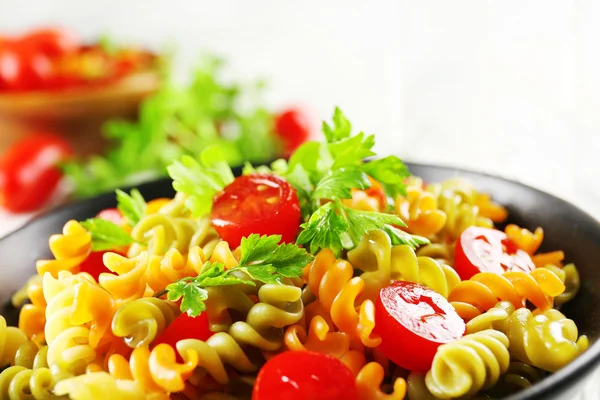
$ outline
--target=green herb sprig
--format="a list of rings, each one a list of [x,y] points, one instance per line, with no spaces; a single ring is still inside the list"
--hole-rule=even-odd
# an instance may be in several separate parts
[[[206,308],[205,302],[208,298],[207,287],[244,284],[249,285],[254,285],[258,282],[280,284],[284,278],[294,278],[302,275],[302,268],[312,261],[314,257],[303,249],[293,244],[277,244],[282,240],[280,235],[263,236],[253,234],[241,240],[239,265],[226,270],[222,263],[205,263],[197,277],[184,278],[169,285],[163,290],[156,293],[154,297],[161,297],[166,294],[170,301],[182,300],[180,308],[184,312],[193,317],[200,315]]]

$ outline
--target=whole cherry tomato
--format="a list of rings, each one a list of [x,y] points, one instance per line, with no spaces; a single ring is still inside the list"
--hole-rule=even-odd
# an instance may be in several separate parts
[[[41,86],[52,75],[52,66],[50,61],[47,56],[39,53],[25,52],[20,46],[19,42],[8,41],[0,43],[0,89],[14,91],[32,89]]]
[[[284,146],[285,156],[288,157],[302,144],[310,137],[310,126],[308,118],[303,112],[298,109],[291,109],[281,113],[276,117],[275,126],[275,133],[282,139]]]
[[[375,332],[383,338],[379,349],[392,361],[405,369],[423,372],[429,370],[438,347],[443,344],[453,341],[463,336],[466,328],[464,322],[445,298],[436,292],[420,284],[402,281],[396,281],[391,285],[381,290],[376,303],[376,319]]]
[[[455,247],[455,260],[454,267],[463,281],[469,279],[474,275],[480,272],[492,272],[500,274],[509,271],[520,271],[529,272],[533,270],[535,266],[531,258],[525,251],[518,249],[515,243],[503,232],[498,230],[473,226],[466,229],[461,235]]]
[[[287,351],[270,359],[259,371],[253,391],[252,400],[302,400],[306,399],[317,400],[357,400],[358,396],[354,376],[347,366],[338,359],[326,354],[304,351]]]
[[[174,320],[163,332],[160,336],[156,338],[152,345],[155,346],[162,343],[166,343],[173,347],[181,340],[188,339],[196,339],[205,341],[213,335],[213,333],[209,328],[209,323],[207,313],[205,312],[196,317],[190,317],[187,313],[183,313]]]
[[[0,160],[0,205],[13,212],[22,212],[35,210],[45,204],[55,191],[62,176],[58,163],[68,158],[73,152],[70,145],[58,135],[47,133],[36,133],[28,136],[14,144],[3,156]]]
[[[251,174],[238,177],[220,193],[214,199],[211,217],[213,225],[222,239],[228,242],[231,248],[236,248],[240,243],[242,238],[254,233],[264,235],[271,235],[278,234],[282,236],[282,242],[293,242],[298,231],[301,218],[299,201],[295,189],[285,180],[276,176],[265,174]]]
[[[123,224],[124,220],[123,216],[120,211],[116,208],[109,208],[101,211],[96,215],[96,218],[99,218],[107,220],[119,226]]]

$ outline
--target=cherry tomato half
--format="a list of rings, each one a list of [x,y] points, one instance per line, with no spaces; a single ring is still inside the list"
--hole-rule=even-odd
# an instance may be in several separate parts
[[[213,335],[213,333],[209,328],[209,323],[207,313],[205,312],[196,317],[190,317],[187,313],[183,313],[174,320],[153,343],[153,346],[163,343],[168,344],[173,347],[181,340],[188,339],[196,339],[205,341]]]
[[[227,241],[231,248],[236,248],[240,243],[242,238],[254,233],[264,235],[271,235],[278,234],[282,236],[282,242],[293,242],[299,229],[301,218],[299,201],[295,190],[288,182],[279,177],[266,174],[252,174],[238,177],[219,194],[214,199],[211,217],[213,225],[223,240]]]
[[[114,223],[115,224],[119,226],[123,225],[124,220],[123,216],[120,211],[116,208],[110,208],[100,211],[96,216],[96,218],[104,219]]]
[[[310,132],[310,127],[308,118],[303,112],[298,109],[291,109],[281,113],[276,117],[275,128],[275,133],[282,139],[284,146],[285,156],[288,157],[302,144],[309,138]]]
[[[336,358],[325,354],[305,351],[288,351],[271,358],[259,371],[253,391],[252,400],[302,400],[306,399],[317,400],[354,400],[358,399],[354,376],[347,366]]]
[[[500,274],[509,271],[522,271],[529,272],[533,270],[535,266],[530,256],[525,252],[517,248],[516,244],[503,232],[498,230],[473,226],[466,229],[461,235],[455,247],[455,262],[454,267],[463,281],[469,279],[474,275],[480,272],[492,272]]]
[[[445,298],[438,293],[420,284],[402,281],[396,281],[391,285],[381,290],[376,303],[376,319],[375,332],[383,338],[379,349],[392,361],[405,369],[423,372],[429,370],[437,349],[441,345],[455,340],[463,336],[466,328],[464,322]]]
[[[3,156],[0,160],[0,205],[13,212],[22,212],[35,210],[47,202],[54,192],[63,174],[57,164],[70,156],[73,152],[70,145],[63,139],[57,135],[46,133],[37,133],[28,136],[14,144]]]

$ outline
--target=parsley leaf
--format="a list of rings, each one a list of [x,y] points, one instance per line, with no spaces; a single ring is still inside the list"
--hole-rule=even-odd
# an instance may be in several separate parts
[[[333,127],[330,126],[324,121],[322,126],[322,130],[325,136],[328,143],[333,143],[341,140],[350,137],[352,128],[351,124],[340,109],[337,106],[334,111],[333,120]]]
[[[339,255],[343,247],[341,238],[345,233],[348,228],[348,223],[345,218],[337,212],[336,202],[330,202],[321,206],[313,213],[308,221],[301,225],[302,231],[298,237],[296,243],[299,244],[310,244],[309,249],[311,253],[316,254],[321,248],[330,248],[336,255]]]
[[[377,159],[364,163],[361,168],[368,175],[380,183],[383,187],[387,196],[391,198],[392,202],[398,194],[406,196],[406,190],[404,182],[405,178],[411,176],[410,172],[404,163],[397,156],[388,156],[388,157]]]
[[[176,191],[183,193],[188,196],[185,202],[186,206],[192,213],[194,217],[198,217],[208,214],[211,210],[214,195],[234,180],[234,176],[229,166],[225,161],[218,147],[211,147],[204,150],[200,155],[199,161],[189,156],[183,156],[180,161],[175,161],[167,168],[169,174],[173,180],[173,186]]]
[[[348,222],[348,233],[355,245],[358,244],[363,236],[370,231],[384,228],[388,226],[395,225],[405,227],[406,225],[399,217],[393,214],[389,214],[376,212],[357,210],[344,206],[342,206]]]
[[[348,166],[361,164],[365,158],[375,155],[376,153],[372,151],[375,141],[374,135],[366,136],[362,131],[360,133],[344,140],[329,144],[328,147],[334,160],[334,162],[331,168],[333,169]]]
[[[366,189],[371,185],[366,175],[357,167],[344,167],[330,172],[321,179],[315,188],[312,194],[313,200],[328,199],[334,200],[337,198],[346,199],[352,197],[351,192],[351,188]]]
[[[146,203],[140,192],[136,189],[131,190],[129,195],[120,189],[116,189],[116,195],[118,204],[118,208],[122,215],[127,219],[127,223],[131,226],[133,226],[139,222],[143,217],[145,215]]]
[[[293,244],[278,244],[281,240],[281,235],[261,236],[257,234],[253,234],[241,240],[240,264],[239,268],[246,272],[254,279],[267,283],[272,283],[277,282],[283,277],[297,277],[302,275],[302,268],[312,261],[313,257],[304,250]]]
[[[110,221],[98,218],[93,218],[82,222],[81,225],[91,234],[92,240],[91,247],[92,251],[98,251],[109,250],[129,245],[134,242],[133,238],[125,231],[122,228]]]
[[[282,240],[280,235],[264,236],[253,234],[241,240],[240,265],[226,270],[222,263],[205,263],[196,278],[186,277],[169,285],[163,290],[154,295],[159,298],[166,293],[169,300],[176,301],[182,298],[181,308],[182,312],[186,312],[191,316],[196,316],[203,312],[206,308],[205,302],[209,296],[206,287],[244,284],[255,285],[255,280],[264,283],[280,283],[283,277],[295,278],[302,275],[302,268],[313,260],[313,256],[309,254],[303,249],[293,244],[277,244]]]

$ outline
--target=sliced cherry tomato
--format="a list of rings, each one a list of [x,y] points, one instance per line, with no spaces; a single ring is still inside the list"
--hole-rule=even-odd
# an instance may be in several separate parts
[[[116,208],[110,208],[100,211],[96,216],[96,218],[99,218],[104,219],[110,221],[119,226],[123,224],[124,220],[123,216],[120,211]]]
[[[392,361],[405,369],[423,372],[429,370],[438,347],[443,344],[453,341],[463,336],[466,328],[464,322],[445,298],[438,293],[420,284],[402,281],[398,281],[381,290],[376,303],[376,319],[375,332],[383,338],[379,349]]]
[[[308,118],[303,112],[298,109],[291,109],[281,113],[276,117],[275,128],[276,134],[280,137],[284,144],[285,156],[288,157],[302,144],[309,138],[310,132],[310,127]]]
[[[80,264],[80,272],[85,272],[90,274],[97,281],[100,274],[103,273],[113,273],[104,265],[103,260],[103,256],[106,251],[99,251],[97,252],[91,252],[87,258]]]
[[[173,347],[181,340],[188,339],[196,339],[205,341],[213,335],[213,333],[209,328],[209,323],[207,313],[205,312],[196,317],[190,317],[187,313],[183,313],[174,320],[153,343],[153,346],[163,343],[168,344]]]
[[[299,201],[295,190],[288,182],[279,177],[266,174],[252,174],[238,177],[219,194],[214,199],[211,217],[213,225],[223,240],[227,241],[231,248],[236,248],[240,243],[242,238],[254,233],[264,235],[271,235],[278,234],[282,236],[282,242],[293,242],[299,229],[301,218]]]
[[[0,204],[10,211],[15,212],[33,211],[47,202],[54,192],[62,176],[58,163],[68,158],[73,152],[70,145],[59,136],[48,133],[37,133],[28,136],[14,144],[3,156],[0,160]]]
[[[503,232],[498,230],[473,226],[466,229],[461,235],[455,247],[455,260],[454,267],[463,281],[469,279],[474,275],[480,272],[492,272],[501,274],[507,271],[520,271],[529,272],[536,268],[530,256],[524,251],[520,250],[512,240]]]
[[[358,396],[354,376],[348,367],[336,358],[325,354],[305,351],[287,351],[270,359],[259,371],[253,391],[252,400],[302,400],[306,399],[317,400],[357,400]]]

